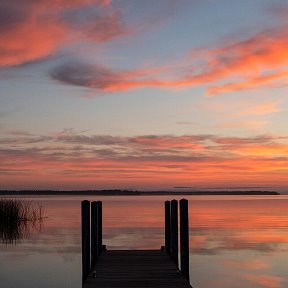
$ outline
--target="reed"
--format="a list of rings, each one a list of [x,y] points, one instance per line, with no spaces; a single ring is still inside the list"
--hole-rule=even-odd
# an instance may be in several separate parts
[[[19,199],[12,199],[2,198],[0,201],[0,238],[1,242],[8,243],[12,243],[18,240],[26,237],[30,234],[31,230],[41,226],[42,221],[44,216],[43,207],[40,205],[33,205],[31,201],[26,201]]]
[[[2,198],[4,199],[0,199],[0,223],[6,222],[10,223],[16,221],[37,221],[42,219],[43,217],[43,210],[42,206],[38,205],[37,206],[33,205],[31,201],[26,201],[18,199],[8,199]]]

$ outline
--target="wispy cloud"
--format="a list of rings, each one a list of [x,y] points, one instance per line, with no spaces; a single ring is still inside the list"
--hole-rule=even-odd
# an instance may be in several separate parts
[[[155,87],[172,88],[176,87],[187,86],[183,80],[166,80],[159,74],[168,70],[167,66],[160,67],[142,68],[131,70],[118,70],[104,66],[81,63],[68,63],[55,68],[50,73],[52,78],[66,84],[96,89],[101,92],[117,92],[146,87]]]
[[[233,42],[218,48],[207,49],[205,53],[202,51],[208,60],[202,73],[196,77],[199,81],[210,82],[234,76],[240,77],[239,79],[231,83],[216,86],[208,88],[208,94],[211,95],[219,93],[246,89],[264,84],[287,77],[287,70],[283,70],[288,63],[288,58],[284,48],[288,42],[287,24],[283,23],[283,25],[260,32],[245,39],[245,40]]]
[[[31,62],[45,58],[54,54],[59,51],[63,52],[66,48],[74,44],[94,44],[93,49],[95,49],[95,44],[101,44],[118,38],[145,32],[148,29],[154,28],[166,20],[181,7],[175,0],[166,1],[160,1],[151,8],[151,5],[140,1],[135,5],[128,2],[123,2],[119,5],[114,3],[110,0],[74,0],[68,1],[60,0],[41,0],[37,1],[31,0],[25,1],[25,5],[21,0],[10,1],[4,0],[0,4],[0,66],[14,66]],[[124,15],[127,10],[135,9],[136,5],[141,12],[138,17],[143,14],[138,20],[132,20],[132,24],[126,19],[124,19]]]
[[[183,56],[182,63],[175,63],[175,58],[161,67],[147,68],[145,72],[142,67],[126,70],[112,67],[73,62],[59,65],[49,75],[65,84],[74,85],[95,89],[101,93],[106,92],[117,92],[146,87],[167,88],[191,87],[197,85],[206,85],[208,95],[244,90],[261,86],[278,85],[287,79],[288,73],[287,69],[288,59],[285,47],[288,45],[287,21],[283,17],[279,17],[278,24],[270,28],[241,39],[232,39],[228,41],[223,41],[221,45],[190,50],[189,56]],[[140,34],[142,29],[132,27],[126,23],[122,12],[111,2],[107,0],[65,1],[28,1],[22,6],[19,0],[14,1],[3,1],[0,5],[1,10],[0,57],[0,66],[12,66],[44,58],[53,54],[68,45],[85,41],[101,43],[132,34],[137,30]],[[152,13],[146,4],[143,4],[148,12]],[[164,7],[164,2],[160,4]],[[157,15],[157,19],[161,17]]]
[[[209,95],[213,95],[221,93],[225,93],[228,92],[245,90],[256,87],[263,86],[263,85],[267,88],[268,88],[266,84],[270,83],[271,82],[280,80],[284,78],[286,79],[288,75],[288,71],[281,71],[272,74],[255,77],[248,78],[244,81],[241,81],[233,83],[229,83],[217,86],[213,86],[209,88],[208,87],[207,94]]]
[[[69,131],[40,136],[26,135],[11,135],[0,139],[0,161],[2,174],[9,175],[13,178],[23,174],[28,180],[39,174],[48,176],[57,179],[73,179],[82,182],[85,178],[90,180],[86,183],[96,181],[104,182],[107,178],[126,182],[132,179],[135,185],[152,185],[159,181],[172,184],[170,186],[207,184],[211,181],[220,184],[229,184],[240,185],[239,179],[245,178],[245,183],[250,186],[258,183],[269,185],[277,174],[279,186],[287,182],[288,145],[287,137],[280,137],[268,135],[247,138],[235,137],[221,137],[213,135],[185,135],[181,136],[165,135],[148,135],[129,137],[102,135],[89,135]],[[102,175],[98,179],[96,175]],[[173,179],[169,176],[173,175]]]
[[[165,70],[160,67],[152,67],[151,70],[158,70],[158,75],[142,74],[137,69],[128,71],[122,70],[115,70],[112,68],[87,65],[83,64],[79,65],[66,65],[58,67],[51,73],[52,77],[65,83],[97,89],[104,92],[114,92],[144,87],[172,88],[179,87],[186,87],[198,85],[209,85],[207,91],[207,95],[214,95],[220,93],[243,90],[264,85],[286,79],[288,75],[286,67],[288,63],[288,58],[285,48],[288,43],[287,25],[279,26],[251,36],[239,41],[233,41],[216,48],[203,48],[200,53],[196,50],[191,52],[191,56],[185,58],[185,64],[167,65]],[[194,67],[195,56],[202,63],[200,67]],[[212,84],[220,80],[225,81],[224,84]],[[187,62],[192,63],[187,69]]]

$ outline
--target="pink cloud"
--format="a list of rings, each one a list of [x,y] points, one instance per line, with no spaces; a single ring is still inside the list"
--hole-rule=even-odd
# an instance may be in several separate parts
[[[167,88],[174,88],[189,87],[197,85],[209,85],[207,92],[210,95],[234,91],[239,91],[265,85],[278,83],[287,79],[288,73],[286,68],[288,61],[286,50],[288,43],[287,22],[280,18],[278,26],[266,30],[237,41],[231,40],[218,47],[196,49],[191,52],[189,57],[185,57],[184,61],[146,69],[138,68],[130,70],[117,70],[113,68],[88,65],[65,65],[57,68],[51,73],[52,77],[64,83],[96,89],[102,92],[115,92],[146,87]],[[36,1],[28,1],[24,6],[20,0],[4,1],[1,7],[3,12],[1,19],[0,50],[0,66],[11,66],[41,59],[52,55],[71,41],[75,42],[83,40],[99,43],[109,41],[115,38],[128,35],[136,29],[126,26],[120,11],[114,9],[109,0],[76,0],[70,1],[58,0],[48,1],[44,0]],[[201,64],[200,66],[193,62],[196,56]],[[225,81],[224,85],[215,83],[219,81]]]
[[[120,13],[111,9],[109,5],[110,1],[100,0],[88,0],[84,1],[76,0],[70,1],[56,0],[50,1],[42,0],[40,1],[28,1],[25,5],[20,1],[8,1],[3,4],[1,8],[5,16],[1,20],[0,49],[0,66],[12,66],[44,58],[51,55],[73,38],[77,40],[89,39],[98,42],[104,42],[124,34],[126,34],[126,29],[121,21],[121,17]],[[74,16],[73,12],[76,8],[80,10],[88,7],[93,4],[95,11],[91,10],[90,15],[88,19]],[[67,16],[63,17],[65,11]],[[72,13],[70,17],[68,13]]]
[[[72,65],[59,67],[52,74],[53,77],[65,83],[93,88],[107,92],[114,92],[146,87],[171,88],[195,86],[196,85],[209,85],[220,80],[229,80],[232,76],[237,79],[233,82],[209,87],[207,91],[208,95],[214,95],[220,93],[243,90],[268,84],[277,81],[287,79],[288,73],[284,66],[288,64],[288,58],[285,48],[288,44],[288,35],[286,26],[280,26],[273,29],[261,32],[244,40],[224,45],[222,47],[207,49],[203,48],[204,52],[192,52],[193,56],[185,60],[185,63],[151,68],[146,71],[157,71],[158,75],[145,73],[138,73],[143,69],[136,69],[128,71],[122,70],[117,71],[112,68],[87,65]],[[200,57],[203,63],[199,69],[194,69],[203,71],[200,73],[191,73],[191,69],[183,68],[190,61],[192,66],[195,53]],[[182,76],[167,77],[168,74],[179,74],[179,68],[182,72]],[[84,77],[82,74],[84,70]]]
[[[285,48],[288,43],[287,22],[279,19],[280,24],[276,27],[260,32],[240,41],[233,40],[229,43],[223,45],[217,48],[196,50],[191,53],[192,58],[198,57],[204,61],[201,68],[202,72],[197,75],[188,76],[188,80],[193,84],[208,84],[220,80],[225,80],[230,82],[209,87],[206,94],[211,95],[228,92],[244,90],[269,84],[281,80],[286,79],[288,75],[286,67],[288,60],[287,54]],[[229,78],[231,77],[236,78],[232,83]]]
[[[12,179],[22,178],[31,181],[36,178],[44,182],[48,179],[76,182],[80,185],[84,183],[94,185],[107,182],[105,187],[112,182],[129,184],[131,180],[135,185],[164,185],[175,186],[200,185],[212,183],[238,185],[243,183],[243,178],[249,186],[259,183],[269,186],[274,183],[277,174],[277,185],[283,186],[287,185],[287,154],[288,148],[287,141],[284,137],[262,136],[247,138],[232,137],[228,138],[209,135],[185,135],[181,136],[163,135],[151,135],[132,137],[122,137],[99,135],[85,135],[85,133],[75,133],[68,128],[67,132],[58,133],[48,136],[26,135],[14,135],[7,137],[2,137],[0,143],[0,155],[1,183],[7,183]]]
[[[288,74],[288,70],[283,72],[277,72],[273,74],[256,77],[248,78],[246,81],[242,82],[240,81],[235,83],[231,83],[225,84],[218,86],[213,86],[209,88],[208,87],[207,94],[211,96],[216,94],[229,92],[245,90],[256,87],[262,86],[267,84],[271,82],[280,80],[283,78],[287,78]]]

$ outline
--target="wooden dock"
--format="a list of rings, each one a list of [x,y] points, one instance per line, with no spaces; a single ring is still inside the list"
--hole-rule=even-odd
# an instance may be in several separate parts
[[[158,288],[162,287],[185,288],[191,287],[189,283],[186,279],[180,272],[177,267],[165,251],[157,250],[111,250],[109,251],[103,251],[84,284],[83,288],[118,288],[123,287],[132,288]]]
[[[90,214],[90,202],[86,200],[82,202],[82,264],[83,288],[125,288],[158,288],[162,287],[185,288],[191,288],[189,281],[189,236],[188,213],[188,201],[183,198],[180,202],[180,252],[181,272],[178,267],[178,201],[174,200],[165,202],[165,245],[158,250],[106,250],[105,245],[102,245],[102,202],[92,202]]]

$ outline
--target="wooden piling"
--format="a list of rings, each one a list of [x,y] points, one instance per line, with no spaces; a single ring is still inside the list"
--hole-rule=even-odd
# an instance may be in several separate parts
[[[101,254],[103,249],[102,245],[102,203],[103,202],[99,201],[97,203],[98,210],[97,225],[98,233],[98,237],[97,241],[98,245],[97,252],[98,250],[98,257]]]
[[[87,199],[81,202],[81,204],[82,234],[82,282],[83,284],[86,280],[89,274],[90,270],[90,203]]]
[[[178,204],[177,200],[172,200],[171,203],[171,257],[174,263],[178,266]]]
[[[165,250],[167,254],[171,256],[171,206],[170,201],[165,201]]]
[[[180,249],[181,267],[181,271],[188,281],[189,281],[189,232],[189,228],[188,207],[188,200],[184,199],[181,199],[180,202]]]
[[[91,265],[94,266],[96,262],[98,255],[98,231],[97,227],[98,215],[98,206],[97,202],[93,201],[91,204]]]

